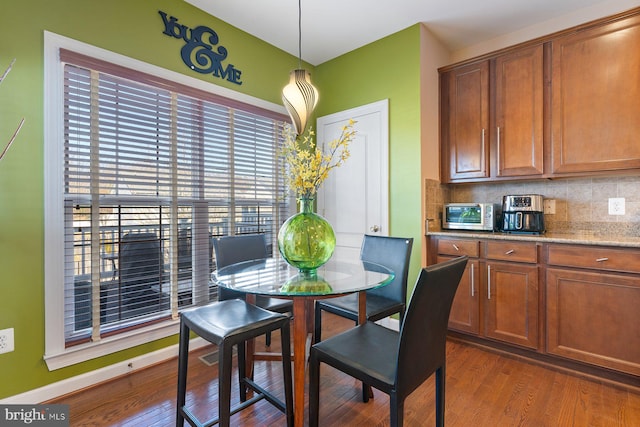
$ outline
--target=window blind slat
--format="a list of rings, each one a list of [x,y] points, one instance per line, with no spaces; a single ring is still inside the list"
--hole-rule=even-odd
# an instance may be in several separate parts
[[[266,233],[272,245],[279,223],[290,214],[276,158],[285,119],[282,115],[182,86],[69,51],[60,51],[64,62],[65,210],[65,333],[67,345],[89,341],[93,324],[99,325],[99,337],[113,334],[169,316],[172,302],[181,309],[217,298],[217,290],[211,287],[209,277],[215,266],[211,243],[212,237],[241,233]],[[92,240],[91,229],[100,233],[99,238]],[[92,206],[100,211],[92,216]],[[98,300],[100,307],[91,307]],[[99,217],[97,226],[91,222]]]

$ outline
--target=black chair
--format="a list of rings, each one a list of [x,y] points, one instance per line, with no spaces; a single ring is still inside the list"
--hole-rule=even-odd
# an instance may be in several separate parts
[[[388,329],[371,321],[311,346],[309,368],[309,412],[310,426],[317,426],[319,414],[319,385],[320,363],[325,363],[390,395],[390,426],[403,426],[404,400],[435,372],[436,396],[436,425],[444,427],[446,343],[448,320],[454,297],[467,262],[465,256],[423,268],[417,281],[399,332]]]
[[[366,292],[366,305],[367,321],[377,321],[394,314],[399,313],[401,323],[405,310],[407,291],[407,278],[413,239],[409,238],[365,235],[362,242],[360,260],[379,264],[391,269],[395,272],[395,277],[392,283],[380,288],[370,290]],[[322,310],[353,320],[358,325],[358,295],[355,293],[342,297],[319,300],[315,301],[315,315],[314,342],[319,342],[321,338],[321,332]]]
[[[181,228],[178,232],[178,264],[179,276],[185,275],[185,272],[191,275],[192,263],[192,246],[191,229],[187,228]]]
[[[185,419],[193,426],[208,426],[218,423],[223,427],[229,426],[232,415],[263,399],[268,401],[280,410],[285,413],[288,427],[293,425],[293,399],[290,344],[290,320],[288,316],[268,311],[239,299],[233,299],[213,303],[181,314],[180,331],[177,406],[176,426],[183,427]],[[191,331],[218,346],[218,367],[219,371],[218,386],[218,418],[202,423],[186,405],[186,397],[189,343]],[[281,331],[282,358],[285,401],[282,401],[247,377],[245,362],[246,358],[245,341],[275,330]],[[237,346],[240,403],[231,408],[231,393],[232,347]],[[251,399],[247,400],[247,387],[256,393]]]
[[[264,234],[247,234],[241,235],[225,236],[213,239],[213,247],[215,254],[217,269],[239,262],[268,258],[266,239]],[[293,308],[293,304],[291,300],[273,298],[262,296],[256,296],[256,305],[267,310],[282,313],[287,313],[292,315]],[[219,286],[218,291],[218,300],[221,301],[230,299],[245,298],[243,293]],[[271,339],[271,333],[266,333],[266,345],[270,347]]]
[[[169,307],[169,299],[167,294],[162,292],[162,287],[165,280],[164,261],[159,238],[155,233],[128,233],[121,238],[119,257],[119,279],[122,314],[121,318],[133,317]]]

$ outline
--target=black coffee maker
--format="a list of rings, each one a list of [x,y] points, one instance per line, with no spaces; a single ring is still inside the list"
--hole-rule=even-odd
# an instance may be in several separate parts
[[[532,194],[530,195],[507,195],[503,197],[501,228],[502,231],[512,233],[521,233],[540,234],[545,232],[543,208],[543,196]]]

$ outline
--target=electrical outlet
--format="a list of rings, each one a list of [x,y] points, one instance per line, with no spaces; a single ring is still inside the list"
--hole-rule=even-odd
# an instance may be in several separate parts
[[[14,351],[14,331],[13,327],[8,329],[0,330],[0,353],[6,353]]]
[[[625,198],[609,198],[608,201],[608,211],[609,215],[624,215],[625,213]]]
[[[556,200],[554,199],[545,199],[543,203],[544,205],[544,214],[555,214],[556,212]]]

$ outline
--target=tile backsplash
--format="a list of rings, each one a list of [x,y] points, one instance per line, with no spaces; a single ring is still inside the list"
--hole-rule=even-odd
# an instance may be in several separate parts
[[[453,185],[443,185],[437,180],[425,180],[425,207],[430,229],[439,231],[441,224],[442,204],[454,202],[479,202],[502,203],[502,196],[509,194],[541,194],[546,199],[555,199],[555,214],[545,214],[545,224],[548,232],[561,233],[604,234],[623,236],[640,236],[640,176],[573,178],[536,181],[459,184]],[[608,215],[608,198],[625,198],[625,215]]]

